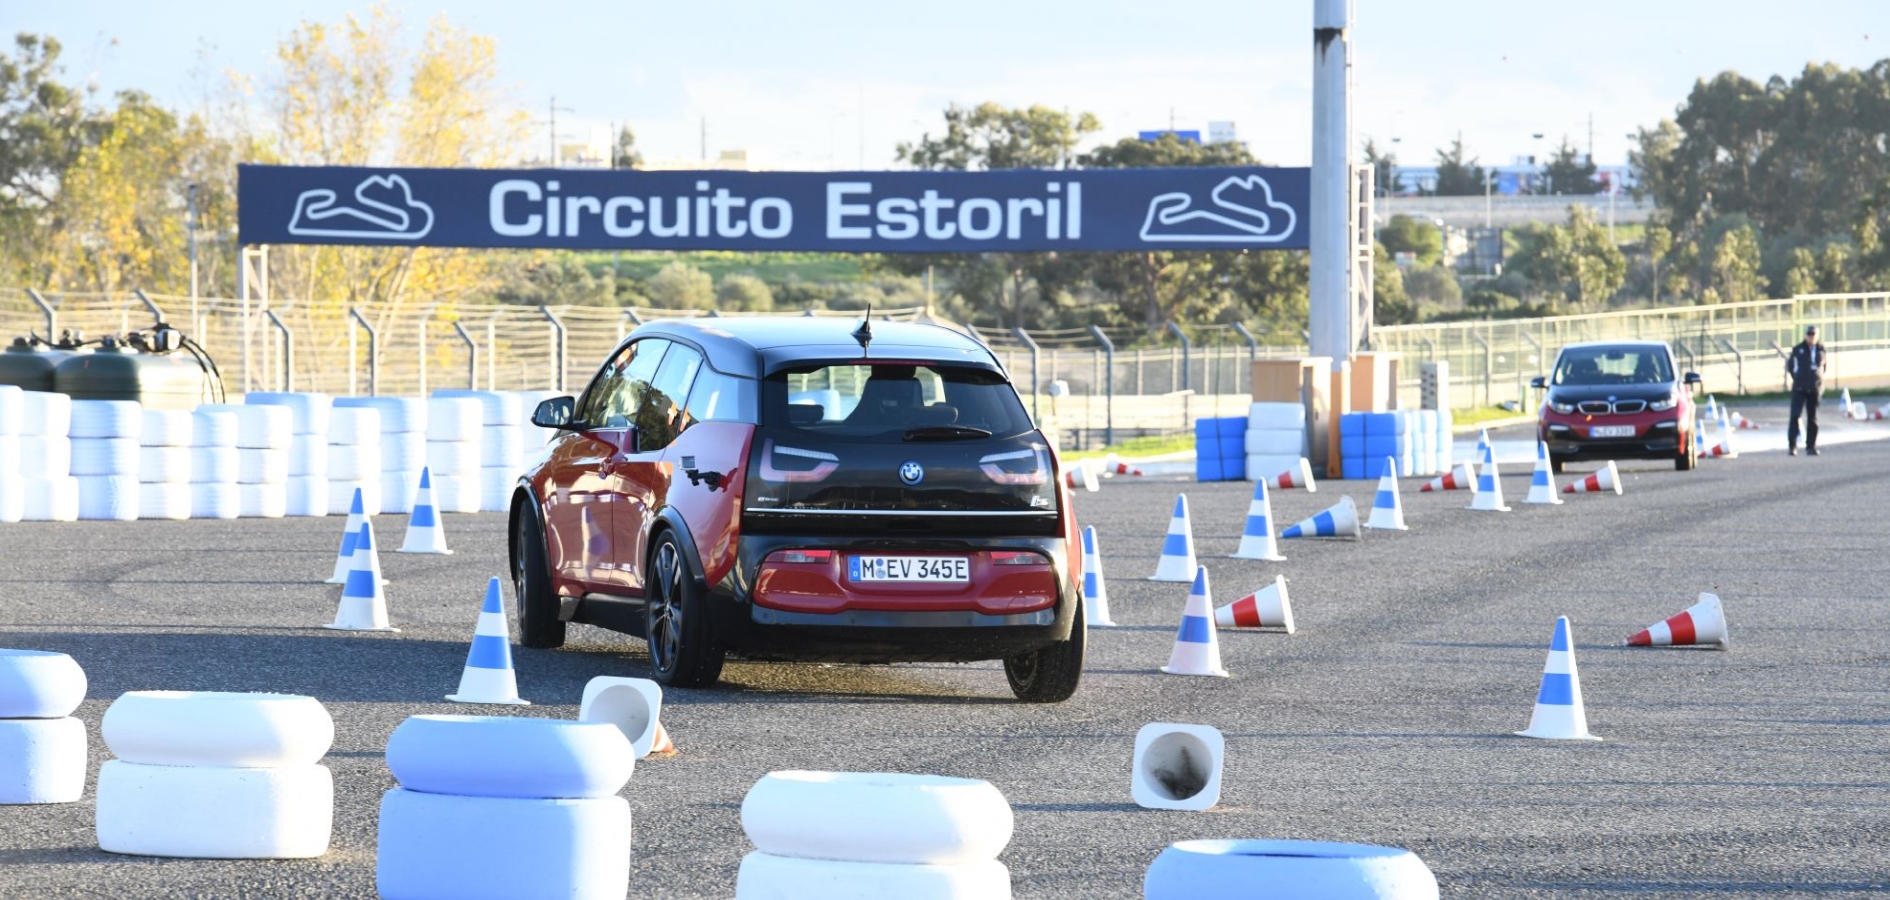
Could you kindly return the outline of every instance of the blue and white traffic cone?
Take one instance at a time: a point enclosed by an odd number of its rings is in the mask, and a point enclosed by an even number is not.
[[[1396,476],[1396,460],[1388,457],[1387,466],[1381,477],[1369,518],[1364,527],[1386,530],[1408,530],[1403,517]]]
[[[1493,448],[1486,446],[1483,450],[1483,457],[1479,472],[1477,486],[1472,503],[1467,509],[1479,511],[1510,511],[1510,507],[1505,504],[1497,465],[1493,457]]]
[[[1557,619],[1536,703],[1528,729],[1515,733],[1520,736],[1543,739],[1597,741],[1602,739],[1588,733],[1569,620],[1564,616]]]
[[[1475,454],[1480,459],[1485,458],[1492,450],[1492,445],[1490,441],[1487,429],[1480,429]]]
[[[399,630],[390,627],[371,521],[364,521],[357,534],[352,564],[340,600],[334,622],[322,627],[339,630],[394,632]]]
[[[1553,477],[1550,456],[1546,442],[1538,442],[1538,454],[1532,475],[1531,486],[1528,494],[1523,502],[1531,504],[1543,504],[1558,505],[1564,502],[1560,499]]]
[[[1355,504],[1349,496],[1343,496],[1337,504],[1284,530],[1280,535],[1281,539],[1314,537],[1361,537],[1360,522]]]
[[[1212,604],[1209,598],[1208,576],[1205,567],[1197,567],[1169,663],[1160,670],[1167,674],[1201,676],[1228,677],[1230,673],[1222,668],[1218,647]]]
[[[478,704],[530,705],[518,696],[515,672],[510,651],[508,625],[504,614],[500,578],[492,577],[489,582],[457,693],[445,697],[449,701]]]
[[[1285,559],[1279,552],[1271,524],[1270,496],[1266,482],[1260,479],[1255,486],[1239,545],[1230,558],[1281,561]]]
[[[1711,419],[1717,419],[1719,407],[1714,396],[1709,394],[1704,410],[1705,417]]]
[[[353,494],[350,507],[333,573],[326,583],[333,584],[345,584],[353,563],[354,549],[360,528],[367,517],[364,511],[363,495],[360,488],[356,487]]]
[[[1725,409],[1721,408],[1715,419],[1715,430],[1718,440],[1713,446],[1709,455],[1713,457],[1730,458],[1736,458],[1738,454],[1733,441],[1733,429],[1727,417]]]
[[[1095,528],[1087,525],[1082,532],[1083,597],[1087,624],[1092,627],[1112,627],[1116,625],[1111,618],[1106,584],[1102,570]]]
[[[418,491],[410,517],[404,542],[397,552],[449,555],[453,552],[448,548],[434,498],[429,467],[422,467]]]
[[[1181,493],[1177,498],[1169,526],[1165,536],[1156,572],[1149,580],[1185,583],[1192,580],[1197,566],[1186,495]]]

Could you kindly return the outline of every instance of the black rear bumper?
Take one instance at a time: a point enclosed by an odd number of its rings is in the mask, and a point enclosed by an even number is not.
[[[1600,460],[1667,459],[1677,457],[1682,451],[1681,439],[1677,436],[1653,439],[1615,440],[1558,440],[1552,436],[1547,442],[1551,457],[1563,460]]]

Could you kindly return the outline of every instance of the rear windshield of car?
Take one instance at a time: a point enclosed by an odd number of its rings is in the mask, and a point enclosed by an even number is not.
[[[884,441],[960,440],[987,437],[1012,437],[1032,430],[1032,424],[1016,392],[1001,373],[974,367],[930,363],[858,361],[791,368],[771,375],[763,385],[762,424],[833,438]]]
[[[1553,383],[1557,385],[1585,386],[1652,384],[1672,383],[1674,379],[1670,357],[1663,348],[1598,348],[1572,348],[1564,351],[1559,359]]]

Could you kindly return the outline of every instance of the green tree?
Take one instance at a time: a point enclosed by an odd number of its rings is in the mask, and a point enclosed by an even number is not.
[[[1363,151],[1366,164],[1374,169],[1374,180],[1377,192],[1381,195],[1397,195],[1402,193],[1404,188],[1401,177],[1397,172],[1397,159],[1394,152],[1381,152],[1373,140],[1367,139]]]
[[[616,292],[607,272],[600,276],[585,265],[577,254],[566,251],[532,251],[516,264],[503,269],[492,295],[498,302],[530,306],[617,306]]]
[[[945,129],[937,138],[928,132],[915,142],[901,142],[896,149],[897,159],[920,169],[968,170],[975,169],[1066,168],[1074,161],[1076,145],[1086,136],[1101,129],[1095,115],[1086,112],[1075,115],[1041,106],[1013,109],[989,102],[970,108],[952,104],[944,111]]]
[[[1467,196],[1484,194],[1486,173],[1474,157],[1466,158],[1466,151],[1460,134],[1447,150],[1440,148],[1437,152],[1437,182],[1433,192],[1439,196]]]
[[[612,145],[612,153],[611,168],[641,169],[645,160],[636,145],[635,137],[631,127],[626,124],[620,127]]]
[[[1722,233],[1712,252],[1712,287],[1729,302],[1743,302],[1761,299],[1769,281],[1760,273],[1761,253],[1757,234],[1749,224]]]
[[[1660,272],[1661,262],[1673,248],[1673,234],[1665,224],[1657,218],[1647,223],[1644,230],[1643,248],[1650,261],[1652,273],[1652,304],[1659,306],[1661,285]]]
[[[754,312],[764,312],[774,309],[774,293],[764,281],[751,275],[737,273],[723,276],[716,288],[716,308],[724,310]]]
[[[1794,296],[1818,292],[1818,261],[1816,256],[1809,248],[1799,247],[1792,250],[1792,264],[1786,276],[1786,292]]]
[[[1580,308],[1591,309],[1609,299],[1626,282],[1626,259],[1584,207],[1570,207],[1567,223],[1560,225],[1537,225],[1526,229],[1520,237],[1521,248],[1512,259],[1513,269],[1525,276],[1538,291],[1566,300]]]
[[[1383,243],[1374,242],[1373,288],[1373,320],[1375,324],[1391,325],[1412,323],[1418,321],[1418,310],[1405,291],[1404,274],[1393,262],[1387,248]]]
[[[1567,195],[1591,195],[1601,191],[1601,183],[1596,179],[1597,169],[1589,155],[1578,152],[1565,135],[1559,147],[1542,168],[1549,193]]]
[[[715,308],[716,294],[711,276],[682,261],[676,261],[668,264],[642,283],[642,292],[656,308],[675,310],[707,310]]]
[[[1428,266],[1437,264],[1442,259],[1443,243],[1442,231],[1434,224],[1407,215],[1394,215],[1379,234],[1378,239],[1394,257],[1399,253],[1412,253],[1417,265]]]
[[[1444,266],[1413,266],[1402,273],[1405,292],[1421,313],[1427,308],[1449,310],[1460,308],[1463,302],[1462,290],[1455,276]]]

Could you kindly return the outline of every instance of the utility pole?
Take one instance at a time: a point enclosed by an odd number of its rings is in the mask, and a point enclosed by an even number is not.
[[[1357,346],[1352,298],[1351,145],[1350,113],[1352,0],[1314,0],[1312,160],[1309,219],[1310,354],[1330,358],[1335,367],[1351,358]]]
[[[554,95],[549,98],[549,151],[548,158],[550,167],[556,168],[558,162],[556,115],[558,110]]]

